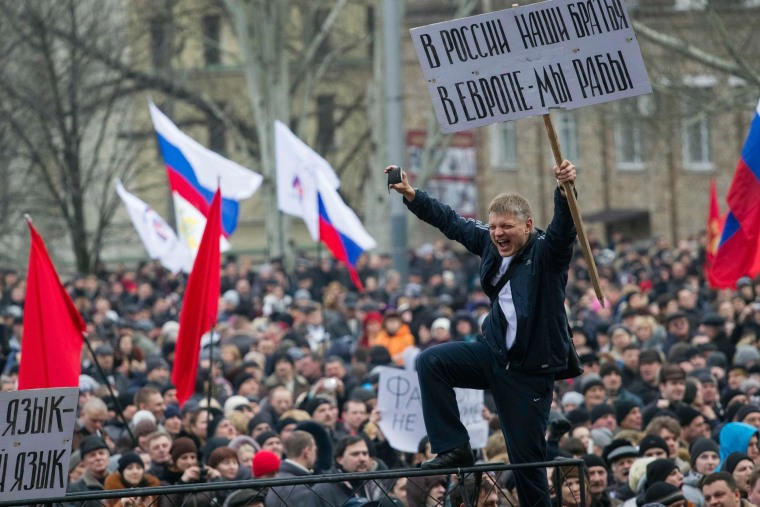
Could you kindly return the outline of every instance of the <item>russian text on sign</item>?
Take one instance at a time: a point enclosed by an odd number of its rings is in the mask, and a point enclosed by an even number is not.
[[[648,93],[652,91],[637,41],[623,0],[553,0],[411,29],[414,44],[442,132],[455,132],[498,122],[545,114],[552,108],[571,109]]]
[[[53,389],[35,389],[4,393],[0,393],[0,497],[4,500],[19,500],[44,497],[61,496],[65,493],[68,479],[68,469],[78,396],[78,388],[57,388]]]

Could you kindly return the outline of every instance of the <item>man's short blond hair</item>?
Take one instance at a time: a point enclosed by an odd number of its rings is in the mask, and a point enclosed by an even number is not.
[[[516,219],[524,222],[532,217],[532,213],[530,203],[523,197],[517,194],[502,193],[493,198],[488,207],[488,213],[510,213],[514,215]]]

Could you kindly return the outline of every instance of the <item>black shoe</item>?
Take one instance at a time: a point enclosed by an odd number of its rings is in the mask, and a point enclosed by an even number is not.
[[[421,469],[442,469],[474,466],[474,457],[469,443],[444,453],[440,453],[435,457],[426,461],[421,464]]]

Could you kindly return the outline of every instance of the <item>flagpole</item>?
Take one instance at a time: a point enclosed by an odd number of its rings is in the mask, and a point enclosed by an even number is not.
[[[130,428],[129,423],[125,418],[123,414],[123,409],[120,404],[105,373],[99,364],[95,353],[86,335],[82,333],[82,338],[93,359],[93,363],[101,377],[105,380],[105,383],[117,409],[118,416],[124,424],[133,443],[138,446],[138,441],[134,436]]]
[[[589,270],[589,274],[596,296],[602,307],[604,307],[604,296],[594,258],[584,229],[580,211],[578,207],[572,183],[563,183],[562,185],[576,230],[583,255]],[[559,166],[563,163],[563,158],[561,153],[557,135],[553,125],[550,113],[543,115],[546,133],[550,142],[556,165]]]
[[[211,408],[213,377],[213,367],[214,363],[213,356],[213,339],[216,325],[215,321],[210,328],[209,339],[209,365],[208,382],[207,405],[207,434],[206,436],[207,440],[212,437],[209,433],[211,417]]]

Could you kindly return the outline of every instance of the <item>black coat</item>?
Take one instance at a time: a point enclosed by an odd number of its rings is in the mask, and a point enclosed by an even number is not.
[[[488,226],[478,221],[462,218],[450,207],[436,200],[420,189],[412,201],[404,200],[409,210],[422,220],[436,227],[448,238],[459,242],[471,252],[481,257],[480,270],[480,283],[491,302],[491,310],[483,325],[484,340],[510,369],[531,373],[553,373],[565,369],[569,350],[570,332],[564,304],[569,265],[571,261],[576,232],[566,199],[556,190],[554,196],[554,217],[545,232],[535,229],[529,240],[512,261],[515,266],[510,281],[517,318],[516,340],[508,355],[506,349],[506,319],[499,305],[498,290],[491,282],[502,264],[502,259],[491,239]]]

